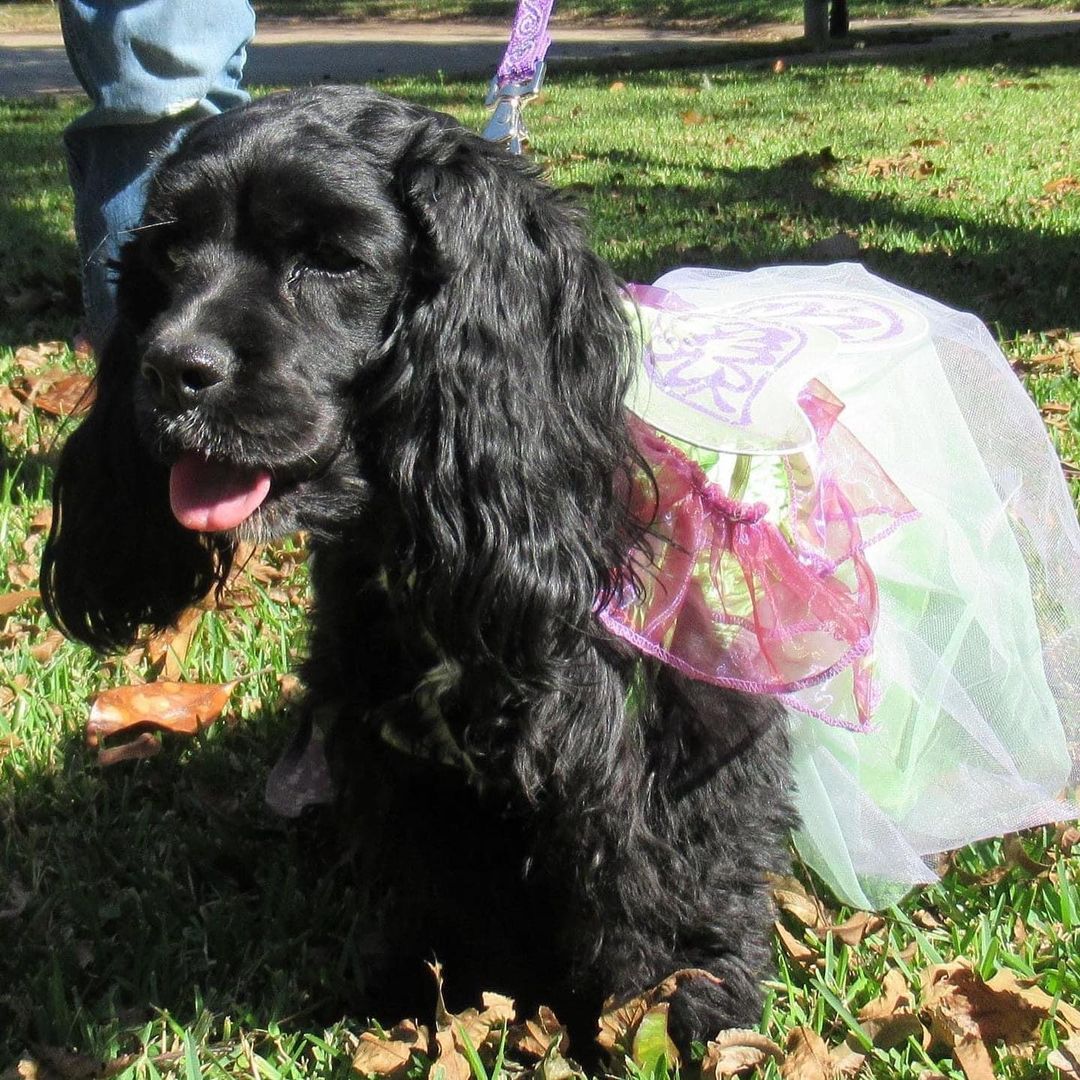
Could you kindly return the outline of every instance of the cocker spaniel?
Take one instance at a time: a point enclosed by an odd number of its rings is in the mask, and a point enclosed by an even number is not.
[[[641,469],[623,406],[635,344],[616,277],[588,248],[579,213],[527,163],[478,138],[449,117],[360,88],[324,88],[277,95],[193,127],[152,179],[144,222],[121,256],[118,325],[100,361],[95,405],[65,446],[56,476],[54,525],[43,561],[42,590],[51,616],[70,635],[103,650],[125,646],[143,626],[165,627],[224,578],[237,542],[308,533],[314,594],[304,713],[335,718],[326,753],[350,784],[347,809],[365,875],[382,901],[371,917],[381,939],[363,1002],[380,1016],[427,996],[421,959],[438,954],[455,990],[500,989],[594,1020],[604,997],[639,993],[675,970],[689,969],[671,1003],[670,1030],[680,1045],[759,1020],[771,914],[764,875],[784,868],[792,816],[784,710],[775,702],[695,681],[637,652],[605,630],[596,614],[641,549],[648,522],[628,508],[628,490]]]

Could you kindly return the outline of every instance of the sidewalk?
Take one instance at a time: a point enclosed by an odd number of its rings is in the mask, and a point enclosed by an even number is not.
[[[443,74],[488,77],[494,72],[506,43],[509,23],[427,23],[264,20],[260,21],[245,72],[248,85],[293,86],[337,81],[364,82],[395,75]],[[965,48],[981,40],[1080,32],[1080,12],[985,8],[939,8],[920,18],[853,20],[852,32],[892,31],[899,35],[916,33],[924,39],[917,43],[874,46],[853,49],[840,46],[823,53],[801,56],[803,63],[926,49]],[[699,33],[691,31],[558,22],[553,27],[550,60],[604,60],[672,52],[686,52],[755,43],[773,43],[779,56],[799,42],[802,28],[792,24],[771,24],[738,30]],[[0,98],[80,91],[79,86],[68,65],[59,33],[0,32]]]

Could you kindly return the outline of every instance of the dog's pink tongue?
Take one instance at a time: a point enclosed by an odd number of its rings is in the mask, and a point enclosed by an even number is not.
[[[272,480],[265,470],[250,469],[211,460],[194,453],[186,453],[171,468],[169,489],[172,512],[181,525],[189,529],[202,532],[224,531],[235,527],[248,518],[268,496]]]

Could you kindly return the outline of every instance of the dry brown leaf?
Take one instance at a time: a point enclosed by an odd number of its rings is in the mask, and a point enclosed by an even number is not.
[[[108,767],[122,762],[134,760],[142,760],[154,757],[161,752],[162,744],[159,738],[150,732],[142,732],[133,739],[115,746],[102,747],[98,750],[97,761],[103,767]]]
[[[884,927],[884,919],[875,914],[867,912],[856,912],[842,924],[825,927],[825,933],[833,936],[850,946],[856,946],[865,938],[875,933]]]
[[[449,1030],[436,1031],[434,1038],[435,1046],[435,1058],[429,1073],[429,1080],[473,1080],[468,1060],[457,1048],[453,1032]]]
[[[0,762],[9,754],[20,747],[23,741],[17,736],[12,734],[0,736]],[[0,704],[5,703],[0,698]]]
[[[801,1026],[794,1028],[789,1034],[785,1044],[785,1056],[781,1069],[781,1074],[784,1080],[830,1080],[832,1067],[828,1048],[820,1035],[809,1027]]]
[[[903,972],[895,968],[891,968],[886,973],[882,982],[882,993],[861,1009],[858,1015],[860,1020],[885,1017],[901,1009],[910,1007],[913,1002],[913,995],[908,986]]]
[[[427,1054],[429,1046],[428,1032],[411,1021],[404,1021],[383,1036],[371,1031],[362,1032],[352,1062],[353,1070],[362,1074],[389,1077],[401,1075],[406,1070],[414,1052]]]
[[[696,110],[690,109],[680,114],[680,118],[685,126],[690,126],[704,124],[707,119],[703,114]]]
[[[47,414],[62,417],[81,415],[90,410],[94,396],[92,378],[82,373],[73,373],[58,378],[47,387],[39,391],[34,400],[34,408]]]
[[[602,1049],[610,1053],[620,1051],[627,1054],[632,1034],[649,1008],[642,997],[636,997],[619,1003],[607,1001],[598,1020],[598,1031],[595,1040]]]
[[[1073,1035],[1064,1043],[1049,1054],[1046,1060],[1048,1065],[1058,1070],[1066,1080],[1080,1080],[1080,1035]]]
[[[801,883],[793,877],[778,877],[773,880],[772,894],[774,902],[783,911],[791,915],[806,927],[817,930],[827,927],[830,921],[820,901],[809,894]]]
[[[52,507],[47,505],[38,510],[29,523],[29,528],[31,532],[47,532],[51,527],[53,514]]]
[[[1017,995],[1026,1004],[1046,1016],[1052,1015],[1058,1021],[1063,1024],[1070,1033],[1080,1033],[1080,1009],[1062,1000],[1057,1001],[1038,986],[1035,980],[1021,978],[1011,969],[1003,968],[985,984],[993,991],[997,993]]]
[[[1067,856],[1072,853],[1073,849],[1080,844],[1080,828],[1062,823],[1056,827],[1056,842],[1062,853]]]
[[[774,922],[775,931],[786,953],[793,963],[802,970],[808,972],[823,963],[823,958],[813,949],[798,939],[779,922]]]
[[[756,1031],[744,1029],[727,1029],[708,1042],[701,1066],[702,1080],[712,1080],[726,1077],[746,1075],[764,1065],[771,1059],[779,1063],[784,1060],[784,1053],[776,1043]]]
[[[1037,1041],[1041,1024],[1050,1013],[1038,995],[1023,994],[1012,973],[1005,970],[999,974],[997,984],[984,982],[963,960],[951,963],[935,965],[923,972],[924,996],[921,1013],[929,1017],[932,1034],[935,1040],[948,1046],[969,1080],[990,1080],[993,1075],[993,1062],[988,1046],[1000,1041],[1011,1047],[1024,1047]]]
[[[1062,195],[1075,192],[1080,191],[1080,179],[1071,175],[1065,176],[1049,181],[1043,185],[1044,192],[1051,195]]]
[[[63,634],[54,629],[48,631],[43,639],[30,649],[30,654],[36,663],[43,665],[49,661],[65,640]]]
[[[9,416],[16,416],[24,412],[24,403],[12,391],[9,386],[5,385],[0,386],[0,413]]]
[[[27,602],[40,596],[38,589],[17,589],[0,595],[0,617],[10,614]]]
[[[889,969],[883,980],[881,994],[862,1008],[858,1014],[859,1025],[876,1048],[886,1050],[901,1045],[914,1035],[926,1049],[930,1044],[930,1036],[917,1013],[912,1009],[913,995],[900,969]],[[839,1075],[855,1074],[861,1068],[866,1056],[863,1046],[853,1035],[849,1035],[846,1041],[831,1052],[832,1066]]]
[[[539,1059],[546,1057],[553,1045],[557,1047],[557,1052],[561,1054],[566,1052],[569,1042],[567,1030],[558,1020],[554,1012],[546,1006],[540,1006],[535,1017],[525,1021],[511,1030],[508,1040],[508,1045],[517,1051]]]
[[[151,663],[167,680],[177,682],[182,677],[184,662],[194,636],[205,610],[196,606],[185,610],[178,619],[175,626],[150,638],[146,646],[146,654]]]
[[[936,166],[915,149],[909,148],[898,156],[873,158],[869,159],[864,166],[864,170],[870,177],[883,178],[901,176],[913,179],[923,179],[936,173]]]
[[[16,351],[14,361],[25,373],[37,370],[64,354],[66,347],[63,341],[48,341],[38,343],[33,346],[22,346]]]
[[[484,992],[482,996],[483,1008],[481,1012],[471,1007],[458,1014],[449,1014],[449,1019],[454,1036],[455,1044],[459,1050],[464,1051],[466,1046],[463,1036],[467,1036],[474,1049],[478,1049],[490,1041],[498,1039],[503,1029],[516,1019],[514,1000],[499,994]]]
[[[104,691],[94,702],[86,728],[88,746],[97,747],[103,739],[124,732],[133,732],[149,729],[193,736],[220,716],[236,683],[218,684],[192,684],[164,681],[140,685],[119,687]]]
[[[843,1043],[830,1051],[830,1063],[832,1074],[838,1077],[854,1076],[861,1070],[866,1058],[866,1053],[856,1041],[852,1040]]]
[[[1025,848],[1018,833],[1009,833],[1003,839],[1003,852],[1007,865],[1011,867],[1017,867],[1034,876],[1039,875],[1050,868],[1050,864],[1040,862],[1032,857]]]

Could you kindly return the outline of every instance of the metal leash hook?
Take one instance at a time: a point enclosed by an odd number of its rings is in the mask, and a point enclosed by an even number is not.
[[[494,111],[483,131],[483,138],[507,147],[512,154],[523,155],[529,146],[529,136],[524,121],[523,110],[525,105],[539,95],[547,65],[541,60],[537,65],[532,78],[524,82],[511,82],[500,85],[498,77],[492,79],[485,98],[485,105]]]

